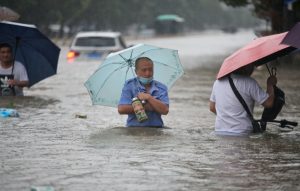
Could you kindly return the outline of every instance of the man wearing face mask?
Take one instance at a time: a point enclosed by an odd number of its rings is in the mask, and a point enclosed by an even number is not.
[[[163,127],[164,125],[162,120],[161,115],[167,115],[169,111],[169,100],[168,96],[167,87],[163,84],[153,79],[153,62],[150,58],[146,57],[141,57],[136,60],[135,65],[135,70],[137,77],[128,80],[123,87],[121,97],[119,102],[118,109],[119,114],[127,114],[128,116],[127,122],[126,126],[131,127],[137,126],[158,127]],[[143,122],[139,122],[136,117],[131,103],[134,97],[137,97],[144,102],[144,107],[149,120]]]

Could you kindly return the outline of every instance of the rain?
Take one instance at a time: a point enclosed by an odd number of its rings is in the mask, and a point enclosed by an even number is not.
[[[279,127],[277,123],[268,123],[266,132],[245,137],[218,136],[214,134],[215,114],[209,111],[209,100],[213,85],[221,65],[227,57],[254,39],[259,37],[288,31],[294,24],[300,21],[299,15],[291,13],[299,12],[299,1],[283,1],[273,6],[275,11],[277,5],[287,14],[280,21],[266,16],[269,10],[258,10],[253,1],[197,0],[186,1],[174,0],[152,1],[122,0],[78,0],[74,1],[2,0],[0,11],[9,9],[16,16],[0,20],[34,25],[60,49],[56,73],[40,81],[28,88],[24,88],[24,96],[0,96],[0,110],[6,108],[15,111],[9,117],[0,116],[0,190],[72,191],[91,190],[226,190],[300,190],[300,131],[298,125],[292,129]],[[143,43],[164,48],[177,50],[185,73],[172,85],[169,91],[170,104],[168,115],[163,115],[164,128],[139,128],[125,127],[127,116],[119,114],[117,108],[100,105],[93,105],[90,94],[84,84],[95,71],[99,69],[107,56],[108,52],[99,56],[94,54],[88,58],[72,59],[67,58],[76,34],[85,31],[98,31],[119,32],[127,48]],[[300,122],[300,104],[299,51],[296,51],[269,63],[277,67],[278,86],[285,92],[285,104],[276,119]],[[263,65],[256,68],[252,76],[265,89],[269,74],[267,68]],[[264,107],[255,104],[254,117],[260,118]],[[159,21],[167,17],[175,18],[177,24]]]

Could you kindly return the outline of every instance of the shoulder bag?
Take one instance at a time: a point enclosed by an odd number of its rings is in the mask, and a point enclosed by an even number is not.
[[[246,111],[251,120],[253,128],[253,133],[258,133],[263,132],[260,126],[259,121],[255,120],[246,103],[243,98],[240,94],[236,88],[230,75],[228,77],[230,85],[234,93]]]

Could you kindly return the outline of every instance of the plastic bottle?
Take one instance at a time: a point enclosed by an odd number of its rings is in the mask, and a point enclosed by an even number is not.
[[[143,122],[149,119],[148,118],[148,117],[145,111],[142,103],[141,100],[136,97],[135,96],[132,100],[132,106],[134,110],[136,117],[139,122]]]

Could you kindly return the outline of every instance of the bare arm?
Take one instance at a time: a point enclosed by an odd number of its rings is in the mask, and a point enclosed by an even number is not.
[[[154,98],[154,97],[149,94],[145,93],[139,93],[138,96],[139,99],[147,101],[147,103],[145,105],[145,109],[148,111],[154,111],[163,115],[167,115],[169,111],[169,107],[165,104],[159,100]]]
[[[27,81],[23,81],[13,80],[9,80],[8,83],[9,85],[21,87],[23,88],[24,87],[28,87],[29,86],[29,82]]]
[[[269,95],[268,99],[262,104],[265,108],[271,108],[273,106],[274,98],[275,98],[274,91],[274,85],[278,84],[277,83],[277,78],[274,76],[270,76],[267,81],[267,92]]]
[[[118,109],[119,114],[133,114],[134,112],[132,105],[120,105],[119,104]]]
[[[210,111],[214,113],[215,115],[216,113],[215,102],[210,101],[209,104]]]

